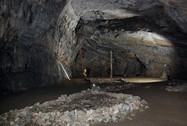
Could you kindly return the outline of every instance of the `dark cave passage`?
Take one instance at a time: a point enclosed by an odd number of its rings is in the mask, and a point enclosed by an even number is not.
[[[175,63],[175,58],[171,55],[178,55],[181,57],[186,57],[183,55],[187,50],[182,48],[186,45],[183,43],[186,39],[186,33],[182,32],[176,23],[163,11],[165,8],[159,6],[154,8],[149,12],[142,12],[143,16],[137,16],[125,19],[102,20],[102,19],[95,20],[93,21],[84,19],[84,15],[80,20],[75,30],[77,37],[77,42],[83,47],[78,52],[74,62],[73,70],[73,77],[81,77],[83,67],[87,68],[92,69],[91,75],[89,76],[96,77],[102,76],[107,77],[108,75],[107,70],[110,65],[109,53],[111,49],[114,54],[113,64],[114,68],[113,75],[116,76],[154,76],[150,71],[155,71],[153,67],[158,68],[160,72],[156,75],[157,77],[161,76],[162,68],[163,64],[170,64],[175,70],[176,68],[183,69],[179,66],[184,66],[184,64]],[[149,36],[152,35],[153,37],[148,39],[148,41],[158,42],[159,43],[153,46],[150,44],[144,46],[142,44],[147,42],[146,38],[141,36]],[[157,55],[160,55],[172,59],[168,62],[167,60],[160,61],[161,57]],[[179,71],[175,71],[174,75],[177,78],[183,78],[180,73]],[[144,60],[148,59],[150,63],[145,63]],[[157,36],[165,38],[161,41]],[[178,42],[178,47],[174,47],[171,45],[176,45]],[[151,68],[149,68],[151,64],[156,64]],[[132,37],[132,35],[136,35],[138,37]],[[151,56],[147,56],[148,53]],[[139,46],[139,49],[136,47]],[[179,41],[181,42],[179,45]]]

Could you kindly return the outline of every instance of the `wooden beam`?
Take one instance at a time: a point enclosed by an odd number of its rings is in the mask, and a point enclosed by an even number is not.
[[[114,77],[113,76],[112,74],[113,72],[112,59],[112,51],[110,51],[110,78]]]

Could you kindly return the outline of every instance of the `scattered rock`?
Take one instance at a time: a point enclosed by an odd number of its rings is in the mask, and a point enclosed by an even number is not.
[[[172,92],[187,92],[187,82],[182,81],[178,80],[173,80],[175,81],[172,81],[170,85],[165,87],[164,89],[167,91]]]
[[[103,90],[108,91],[117,92],[115,91],[120,91],[131,88],[136,87],[136,85],[135,84],[127,83],[118,83],[120,84],[116,84],[114,85],[112,84],[104,87]]]
[[[30,107],[25,108],[20,110],[13,110],[6,113],[0,115],[0,125],[17,125],[21,126],[28,125],[37,125],[46,126],[55,125],[59,126],[63,125],[80,126],[87,126],[91,124],[94,124],[102,122],[114,122],[125,119],[131,115],[140,110],[143,110],[147,108],[147,102],[140,99],[140,97],[127,94],[106,92],[101,90],[92,90],[88,89],[79,93],[76,93],[68,96],[64,95],[60,96],[58,99],[46,102],[42,104],[37,103]]]

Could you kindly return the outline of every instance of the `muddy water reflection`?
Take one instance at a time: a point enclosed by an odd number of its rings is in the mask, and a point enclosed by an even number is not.
[[[74,85],[66,86],[51,86],[39,88],[33,89],[27,91],[14,94],[5,96],[0,96],[0,114],[4,113],[10,110],[17,109],[19,109],[24,108],[24,107],[33,105],[33,104],[38,102],[42,103],[46,101],[57,99],[60,95],[65,94],[69,95],[70,94],[76,93],[86,89],[89,88],[89,84],[83,84],[85,85],[80,85],[72,86]]]

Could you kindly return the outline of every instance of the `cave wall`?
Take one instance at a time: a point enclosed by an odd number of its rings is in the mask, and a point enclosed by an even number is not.
[[[1,89],[16,91],[27,89],[27,88],[41,86],[55,83],[62,76],[64,76],[59,65],[57,61],[56,55],[56,51],[57,45],[54,40],[54,34],[57,21],[60,13],[65,5],[66,0],[58,0],[54,1],[42,0],[1,0],[0,3],[0,63],[1,83],[0,85]]]
[[[81,50],[78,54],[75,60],[76,67],[81,66],[87,67],[94,70],[90,73],[96,73],[90,76],[100,76],[102,75],[107,76],[106,72],[110,64],[110,59],[109,51],[112,50],[113,52],[113,62],[114,70],[113,74],[117,76],[142,76],[157,77],[161,77],[164,69],[164,64],[170,65],[175,73],[173,73],[173,76],[180,76],[176,74],[180,71],[180,73],[185,68],[180,66],[185,66],[185,62],[180,62],[185,56],[180,54],[184,54],[187,52],[185,43],[179,44],[179,42],[185,42],[186,38],[186,34],[181,32],[179,28],[174,21],[171,21],[164,26],[161,26],[161,24],[166,24],[165,22],[169,21],[170,18],[165,15],[160,13],[160,21],[158,20],[159,18],[154,19],[154,16],[146,19],[146,17],[134,17],[126,19],[120,20],[109,20],[87,21],[81,21],[86,23],[81,23],[82,26],[77,33],[79,37],[79,42],[84,44],[83,45]],[[164,9],[159,7],[159,10]],[[175,35],[175,37],[172,36]]]
[[[5,0],[0,2],[0,55],[1,89],[16,91],[23,90],[31,87],[42,86],[53,84],[66,78],[61,66],[63,65],[71,77],[82,77],[82,67],[89,67],[91,70],[90,76],[108,76],[107,70],[109,65],[109,50],[113,51],[114,76],[146,76],[157,77],[161,76],[164,63],[171,65],[175,75],[180,76],[187,72],[186,48],[187,19],[186,2],[185,0],[123,0],[56,0],[52,1],[46,0]]]
[[[186,28],[184,24],[186,21],[186,16],[180,16],[182,15],[186,15],[185,6],[185,1],[149,1],[129,1],[123,1],[110,2],[113,4],[104,4],[100,1],[94,2],[95,6],[88,7],[80,14],[80,19],[75,29],[76,35],[72,34],[78,38],[74,39],[74,43],[78,43],[78,51],[82,47],[83,51],[78,52],[77,57],[71,59],[75,59],[74,63],[72,66],[73,76],[80,77],[81,70],[85,67],[92,69],[91,76],[101,76],[99,75],[107,76],[106,72],[109,65],[109,51],[112,50],[115,54],[113,63],[114,67],[114,75],[127,76],[134,76],[138,75],[143,76],[158,77],[162,76],[164,65],[165,64],[172,66],[173,76],[177,78],[181,77],[185,78],[186,66],[185,62],[186,58],[185,54],[186,52]],[[116,63],[115,57],[120,55],[122,55]],[[134,56],[130,58],[128,57],[129,53]],[[77,11],[85,7],[79,8],[77,6]],[[113,9],[113,11],[109,11],[108,7]],[[76,47],[73,47],[76,54]],[[101,8],[100,5],[104,5]],[[128,54],[124,54],[125,51]],[[81,56],[85,54],[85,57]],[[133,61],[129,62],[129,59]]]

